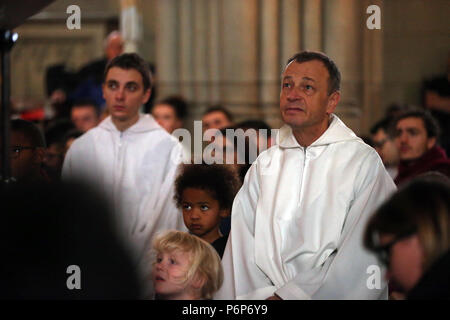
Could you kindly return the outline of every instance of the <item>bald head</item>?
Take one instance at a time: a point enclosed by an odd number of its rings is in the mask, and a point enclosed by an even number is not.
[[[112,31],[108,36],[105,41],[105,53],[108,60],[111,60],[117,56],[123,53],[124,46],[124,42],[121,34],[117,31]]]

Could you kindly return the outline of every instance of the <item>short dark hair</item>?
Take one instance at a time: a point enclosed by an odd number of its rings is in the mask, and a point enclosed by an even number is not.
[[[395,137],[395,129],[393,125],[394,123],[393,119],[389,117],[384,117],[386,118],[383,118],[377,122],[371,127],[370,132],[371,135],[375,135],[380,129],[384,131],[389,138],[392,139]]]
[[[185,189],[190,188],[200,189],[209,192],[211,196],[218,201],[221,209],[231,209],[234,198],[240,186],[240,182],[236,173],[229,167],[225,165],[213,164],[209,165],[204,163],[202,164],[187,164],[183,165],[181,174],[177,178],[175,182],[175,196],[174,198],[178,207],[181,207],[182,203],[182,194]]]
[[[323,53],[322,52],[306,51],[298,53],[288,59],[285,68],[293,61],[300,63],[316,60],[321,61],[327,69],[329,74],[328,89],[328,95],[331,95],[332,93],[340,90],[341,75],[339,70],[333,60]]]
[[[180,96],[176,95],[174,96],[170,96],[156,103],[155,106],[161,104],[166,104],[172,106],[175,112],[177,118],[181,119],[182,120],[186,118],[188,111],[188,105],[184,98]]]
[[[428,138],[436,137],[438,141],[440,134],[440,129],[439,125],[436,120],[431,114],[428,110],[418,109],[412,109],[407,111],[400,114],[395,120],[395,128],[399,121],[406,118],[419,118],[423,121],[427,134]]]
[[[41,147],[45,149],[46,145],[44,136],[39,128],[32,122],[20,119],[15,119],[11,121],[10,128],[12,132],[19,132],[23,134],[30,143],[32,147]]]
[[[86,98],[82,98],[84,99],[79,99],[74,102],[71,107],[71,109],[73,109],[79,107],[92,107],[95,111],[97,116],[99,116],[100,115],[99,108],[98,104],[92,99]]]
[[[244,130],[244,131],[250,129],[254,129],[257,131],[261,129],[266,129],[267,131],[267,137],[271,137],[271,129],[272,129],[265,121],[259,120],[247,120],[239,123],[235,125],[235,129],[240,128]]]
[[[226,109],[223,106],[219,105],[214,105],[210,107],[203,113],[203,117],[204,116],[213,112],[222,112],[227,118],[230,122],[233,122],[233,115]]]
[[[141,74],[143,82],[144,91],[151,89],[152,83],[152,76],[150,71],[149,64],[145,61],[138,55],[135,53],[125,53],[114,58],[107,64],[103,77],[103,84],[106,80],[107,73],[111,68],[116,67],[127,70],[132,69],[136,70]]]

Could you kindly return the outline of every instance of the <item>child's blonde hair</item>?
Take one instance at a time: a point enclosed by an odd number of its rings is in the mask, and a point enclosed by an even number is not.
[[[185,232],[173,230],[170,230],[155,238],[153,244],[153,248],[157,253],[166,252],[180,251],[189,253],[189,260],[190,266],[187,271],[185,277],[180,282],[186,284],[193,280],[196,275],[205,281],[201,291],[201,299],[212,299],[213,294],[220,289],[223,282],[223,270],[220,258],[215,250],[210,244],[198,237]],[[157,263],[154,259],[153,266]]]

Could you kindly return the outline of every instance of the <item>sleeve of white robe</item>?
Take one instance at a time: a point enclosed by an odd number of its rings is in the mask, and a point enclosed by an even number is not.
[[[239,299],[241,295],[244,295],[256,288],[262,288],[263,291],[273,292],[275,288],[268,277],[256,266],[254,256],[254,234],[255,216],[257,200],[259,193],[259,183],[257,173],[257,165],[255,162],[249,170],[244,183],[237,195],[234,201],[232,211],[231,231],[222,260],[222,264],[224,269],[224,281],[221,288],[214,297],[216,299],[223,299],[230,300]]]
[[[384,280],[384,270],[380,267],[379,278],[380,276],[379,286],[370,280],[374,271],[373,266],[381,266],[375,256],[367,251],[363,246],[362,239],[368,220],[380,204],[397,189],[375,153],[370,153],[363,162],[360,172],[361,180],[355,186],[355,197],[346,218],[337,250],[328,258],[322,266],[296,275],[293,279],[274,292],[283,299],[387,299],[387,284]]]

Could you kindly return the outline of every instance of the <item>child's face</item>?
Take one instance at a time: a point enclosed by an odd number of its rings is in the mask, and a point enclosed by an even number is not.
[[[178,250],[170,252],[159,252],[157,255],[156,262],[152,271],[152,277],[156,293],[165,299],[172,299],[177,300],[187,296],[190,287],[188,283],[183,282],[190,265],[189,253]]]
[[[209,192],[201,189],[191,188],[186,188],[182,194],[182,206],[184,222],[191,233],[209,242],[212,242],[220,236],[219,231],[219,225],[222,217],[226,217],[228,211],[221,209],[218,201],[211,196]]]

